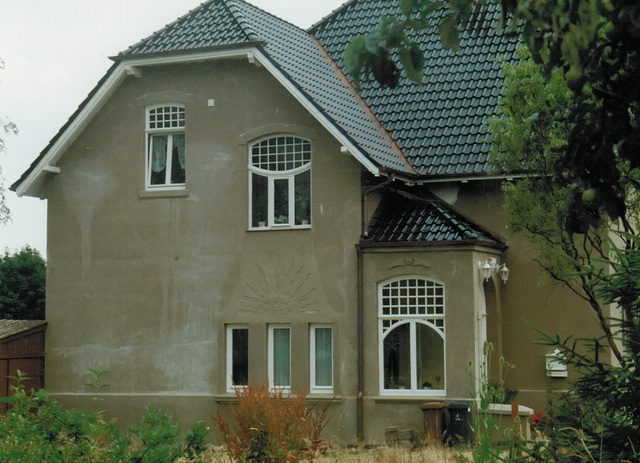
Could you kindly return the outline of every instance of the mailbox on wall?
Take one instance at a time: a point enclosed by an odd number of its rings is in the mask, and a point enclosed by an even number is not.
[[[562,356],[558,348],[552,353],[546,355],[546,369],[548,377],[567,377],[568,375],[566,363],[563,361]]]

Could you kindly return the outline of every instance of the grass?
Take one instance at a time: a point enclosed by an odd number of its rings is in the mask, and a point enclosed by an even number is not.
[[[317,463],[444,463],[462,463],[471,461],[469,455],[459,450],[437,445],[412,449],[384,446],[373,448],[340,448],[330,449],[326,454],[318,456],[313,462]],[[180,459],[177,463],[189,463],[197,461],[204,463],[235,463],[222,450],[220,446],[213,446],[198,460]]]

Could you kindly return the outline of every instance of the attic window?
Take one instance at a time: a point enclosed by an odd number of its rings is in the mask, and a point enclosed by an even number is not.
[[[147,128],[146,185],[148,189],[166,188],[167,189],[184,188],[186,180],[185,161],[185,110],[183,106],[175,105],[161,105],[147,109]]]
[[[250,185],[250,229],[310,228],[311,148],[310,141],[298,137],[281,135],[260,140],[251,146],[249,155]]]

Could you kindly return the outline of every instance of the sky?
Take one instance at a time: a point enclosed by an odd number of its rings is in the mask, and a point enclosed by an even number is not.
[[[4,69],[0,69],[0,122],[10,120],[18,126],[19,133],[15,135],[0,133],[6,145],[6,152],[0,154],[3,182],[12,219],[7,225],[0,225],[0,252],[7,250],[12,253],[28,244],[46,257],[46,201],[27,197],[19,197],[8,189],[36,158],[88,94],[113,62],[109,58],[163,27],[201,4],[200,0],[0,0],[0,58],[4,63]],[[303,28],[307,28],[340,6],[345,0],[249,0],[252,4]]]

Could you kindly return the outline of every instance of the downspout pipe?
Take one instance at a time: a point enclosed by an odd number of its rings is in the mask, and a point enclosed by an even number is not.
[[[356,243],[357,263],[357,390],[356,416],[357,420],[357,439],[359,443],[364,443],[364,415],[363,411],[364,367],[364,330],[363,326],[364,320],[363,297],[363,262],[362,249],[360,245]],[[385,187],[396,178],[391,174],[387,179],[379,184],[364,190],[361,199],[361,238],[367,238],[368,209],[367,202],[369,194],[381,188]]]

